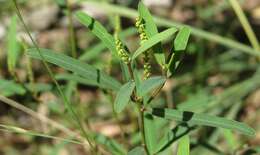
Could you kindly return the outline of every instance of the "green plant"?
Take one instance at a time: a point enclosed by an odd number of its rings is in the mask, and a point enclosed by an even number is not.
[[[179,65],[187,45],[191,31],[189,27],[185,26],[179,28],[173,27],[159,33],[155,23],[148,9],[140,2],[138,8],[139,15],[136,24],[137,30],[140,36],[141,43],[139,48],[134,52],[129,51],[125,43],[120,35],[121,31],[120,20],[116,18],[114,36],[109,33],[100,23],[88,15],[82,12],[75,13],[76,18],[101,40],[102,43],[99,48],[107,48],[112,52],[112,57],[117,63],[121,65],[123,80],[119,80],[105,72],[81,61],[76,59],[75,42],[71,39],[73,58],[48,49],[39,48],[30,35],[35,47],[28,49],[26,53],[31,57],[42,60],[44,65],[54,82],[64,102],[66,107],[82,132],[83,137],[87,139],[94,154],[96,147],[100,145],[104,147],[113,154],[128,154],[132,155],[141,154],[158,154],[168,150],[171,144],[179,140],[178,151],[178,155],[189,154],[189,147],[191,132],[199,128],[197,126],[207,126],[228,129],[225,133],[226,137],[230,137],[229,130],[236,130],[245,135],[252,136],[255,134],[254,130],[243,123],[221,117],[209,115],[205,113],[196,113],[191,110],[181,110],[181,108],[173,109],[163,106],[156,105],[156,98],[161,92],[167,80],[174,76],[177,68]],[[103,90],[110,92],[111,97],[115,98],[113,105],[114,111],[119,115],[131,105],[138,109],[139,117],[139,132],[142,136],[142,143],[132,149],[121,145],[114,140],[92,131],[86,132],[74,107],[66,97],[57,81],[60,79],[98,87]],[[0,125],[1,127],[13,132],[21,133],[50,138],[56,138],[10,126]],[[60,74],[55,76],[46,62],[53,64],[73,73]],[[163,41],[170,37],[172,41],[171,50],[166,52],[162,47]],[[8,83],[17,89],[11,89],[11,93],[25,93],[23,89],[13,83]],[[152,65],[160,66],[161,74],[157,75],[153,72]],[[62,139],[63,141],[82,144],[81,142],[68,139]],[[23,21],[18,8],[17,11],[19,17],[22,21],[29,35],[29,31]],[[70,25],[71,34],[73,39],[73,29]],[[174,128],[170,125],[176,120]],[[140,61],[139,57],[143,55],[143,59]],[[195,105],[188,105],[193,108]],[[69,18],[73,18],[70,13]],[[7,82],[2,80],[0,82]]]

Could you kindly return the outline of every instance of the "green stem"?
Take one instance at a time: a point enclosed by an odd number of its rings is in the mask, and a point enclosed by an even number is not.
[[[63,100],[65,104],[66,109],[68,109],[68,110],[80,129],[84,137],[85,137],[89,144],[91,148],[92,149],[93,149],[93,145],[90,140],[87,133],[83,127],[80,121],[79,120],[78,116],[74,110],[73,109],[70,102],[68,100],[62,91],[60,86],[57,81],[54,77],[54,75],[51,70],[45,59],[40,50],[37,44],[33,38],[32,37],[30,33],[28,28],[25,23],[18,7],[16,0],[12,0],[15,7],[16,12],[23,25],[24,28],[29,37],[36,49],[42,60],[43,64],[47,71],[49,75],[53,81],[57,88],[59,93]]]
[[[72,57],[76,58],[77,57],[76,46],[76,40],[75,31],[73,26],[72,13],[70,0],[67,0],[67,1],[66,5],[67,3],[68,17],[69,24],[68,26],[70,34],[70,39],[71,53]]]
[[[230,3],[238,18],[242,26],[245,31],[248,38],[254,49],[258,51],[260,50],[259,42],[251,26],[250,25],[248,20],[247,19],[247,18],[242,9],[240,6],[239,2],[236,0],[229,0]]]
[[[147,154],[149,155],[149,152],[147,148],[145,137],[144,122],[144,111],[143,102],[139,102],[141,103],[136,103],[138,104],[139,116],[140,121],[139,124],[139,129],[141,133],[142,139],[142,144]]]

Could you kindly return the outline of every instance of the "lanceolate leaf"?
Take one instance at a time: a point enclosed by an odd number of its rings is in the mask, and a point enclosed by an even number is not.
[[[158,87],[164,84],[166,80],[167,79],[161,76],[155,76],[157,77],[152,77],[146,80],[141,83],[139,88],[138,95],[141,97],[145,96],[145,95],[153,90]]]
[[[146,154],[144,148],[140,146],[138,146],[130,150],[127,154],[128,155],[145,155]]]
[[[148,36],[148,37],[152,37],[154,35],[158,33],[157,27],[153,19],[153,18],[148,9],[142,2],[139,2],[138,9],[139,14],[141,18],[145,21],[145,29]]]
[[[174,51],[180,51],[185,50],[188,42],[191,30],[186,26],[185,26],[181,28],[176,37],[174,41]]]
[[[115,79],[111,77],[99,70],[85,63],[81,62],[80,61],[65,55],[46,49],[40,49],[43,56],[46,60],[46,61],[59,66],[65,69],[73,72],[85,78],[89,81],[93,81],[93,85],[102,86],[102,88],[106,88],[114,90],[118,90],[120,88],[121,84]],[[38,59],[42,59],[36,50],[37,49],[31,48],[33,49],[28,49],[28,50],[27,54],[31,57]]]
[[[140,15],[140,16],[145,22],[145,29],[146,33],[148,36],[148,38],[150,38],[158,33],[158,30],[156,25],[151,14],[150,13],[147,7],[141,2],[140,2],[138,6],[138,11]],[[162,66],[165,64],[165,55],[164,55],[162,47],[160,42],[157,44],[152,48],[157,62]]]
[[[141,45],[142,46],[138,48],[134,54],[133,53],[132,59],[134,59],[141,54],[151,48],[158,43],[167,38],[171,36],[176,32],[177,32],[177,29],[175,28],[170,28],[166,30],[153,36],[146,41]]]
[[[226,119],[221,117],[213,116],[205,114],[197,114],[192,112],[184,111],[180,111],[172,109],[166,109],[168,108],[162,109],[158,108],[154,108],[151,113],[159,117],[164,117],[162,118],[178,121],[195,124],[196,125],[202,125],[214,127],[219,127],[227,129],[235,130],[240,132],[244,134],[249,136],[253,136],[255,133],[254,129],[253,129],[245,124],[243,123],[232,120]]]
[[[11,21],[8,32],[7,41],[8,50],[7,57],[8,68],[9,72],[14,73],[15,65],[16,67],[17,60],[19,53],[19,45],[16,38],[17,30],[16,25],[17,27],[17,20],[16,16],[13,16],[11,20]]]
[[[135,87],[135,83],[132,81],[131,81],[127,83],[122,86],[118,92],[118,93],[115,100],[114,107],[115,112],[119,113],[119,112],[123,111],[123,110],[126,106],[130,100],[131,96],[132,93]]]
[[[181,28],[176,37],[174,40],[173,47],[171,51],[172,53],[171,57],[168,64],[169,72],[169,76],[170,76],[174,73],[178,66],[180,62],[181,58],[181,56],[184,50],[185,50],[188,43],[189,38],[190,34],[190,29],[187,27],[185,26]]]
[[[179,140],[178,144],[178,148],[177,155],[188,155],[190,154],[189,151],[190,153],[189,149],[190,151],[189,145],[190,147],[190,142],[189,137],[190,136],[186,135],[184,136]]]
[[[148,150],[149,154],[154,154],[156,150],[157,144],[157,136],[154,120],[154,116],[149,113],[144,113],[144,123],[145,139],[145,143]]]
[[[91,32],[95,35],[104,43],[106,47],[110,49],[113,54],[116,55],[116,51],[114,39],[112,35],[108,33],[106,29],[97,21],[96,20],[85,13],[80,11],[79,11],[75,13],[76,17],[81,23],[89,28]]]

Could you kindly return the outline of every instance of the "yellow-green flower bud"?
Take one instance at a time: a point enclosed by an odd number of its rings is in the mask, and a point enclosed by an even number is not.
[[[135,26],[136,26],[139,33],[140,38],[141,42],[142,45],[145,41],[149,40],[148,39],[147,35],[145,31],[145,27],[144,22],[141,17],[137,17]],[[151,75],[151,65],[149,61],[150,59],[149,53],[147,50],[145,53],[144,51],[144,56],[143,58],[144,64],[143,68],[144,66],[144,79],[148,79]]]
[[[151,65],[149,61],[150,59],[149,53],[147,52],[145,52],[144,55],[143,59],[144,63],[144,67],[143,65],[144,69],[144,79],[148,79],[151,75]]]
[[[143,21],[141,17],[137,17],[135,26],[136,26],[139,33],[140,34],[141,44],[145,41],[149,39],[148,38],[145,32],[145,26]]]
[[[124,48],[123,44],[122,43],[116,34],[115,36],[116,50],[118,55],[123,62],[127,64],[130,62],[130,58],[128,53],[127,52]]]

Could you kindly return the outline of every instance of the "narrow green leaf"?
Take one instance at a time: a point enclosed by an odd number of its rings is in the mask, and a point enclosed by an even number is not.
[[[240,146],[239,145],[236,140],[234,135],[231,130],[225,129],[222,130],[225,140],[226,138],[227,143],[230,147],[232,149],[229,149],[233,151],[238,147],[236,146]]]
[[[142,82],[140,85],[138,93],[138,96],[142,97],[146,95],[146,94],[150,92],[156,88],[164,84],[166,80],[167,79],[161,76],[154,76],[156,77],[152,77]]]
[[[33,83],[29,83],[25,84],[25,87],[32,92],[34,91],[38,92],[42,92],[49,91],[52,89],[52,85],[50,84],[44,83],[40,83],[39,82],[32,84]]]
[[[16,38],[17,32],[17,18],[16,16],[12,16],[10,26],[9,24],[9,28],[7,38],[7,48],[8,50],[7,55],[7,59],[8,69],[11,74],[14,74],[14,70],[16,66],[18,55],[19,57],[19,45]]]
[[[115,112],[120,113],[126,106],[130,100],[131,96],[132,93],[135,87],[135,83],[132,81],[131,81],[127,83],[122,86],[118,92],[118,93],[115,100],[114,107]]]
[[[147,7],[141,2],[139,2],[138,9],[139,14],[141,18],[145,21],[145,30],[148,37],[149,38],[150,38],[158,33],[158,30],[156,25],[151,14],[150,13]],[[164,55],[161,43],[160,42],[157,44],[152,48],[156,61],[162,66],[165,64],[165,55]]]
[[[179,64],[180,64],[181,56],[184,50],[185,50],[188,43],[189,38],[190,34],[190,28],[186,26],[185,26],[181,28],[176,37],[174,40],[173,47],[171,51],[172,53],[170,59],[168,63],[168,74],[167,72],[168,77],[172,75],[176,70]]]
[[[0,79],[0,94],[1,94],[5,96],[19,95],[23,95],[27,92],[26,91],[20,84],[16,83],[13,81],[6,80],[4,79]]]
[[[46,49],[40,49],[43,56],[46,60],[46,61],[59,66],[65,69],[73,72],[85,78],[89,81],[93,82],[92,85],[96,85],[102,87],[102,88],[106,88],[114,90],[118,90],[120,88],[121,84],[115,79],[109,76],[98,69],[95,68],[90,65],[87,64],[68,56]],[[28,49],[28,50],[27,54],[31,57],[38,59],[42,59],[38,53],[35,48],[31,48],[33,49]]]
[[[138,11],[140,16],[145,22],[145,29],[148,36],[148,37],[152,37],[154,35],[158,33],[158,30],[156,25],[151,14],[150,13],[148,9],[143,3],[143,2],[140,1],[138,5]]]
[[[103,135],[99,133],[95,133],[94,135],[94,139],[97,144],[102,144],[100,145],[106,146],[104,147],[112,153],[110,154],[117,155],[125,155],[127,152],[125,148],[114,140]]]
[[[184,136],[179,140],[178,145],[177,155],[189,155],[190,153],[190,142],[189,137],[190,136],[186,135]]]
[[[181,28],[179,32],[178,32],[176,37],[174,41],[174,51],[182,51],[186,49],[188,42],[191,31],[189,27],[185,26]]]
[[[128,155],[145,155],[146,154],[144,148],[140,146],[138,146],[130,150],[127,154]]]
[[[214,116],[209,115],[205,114],[197,114],[192,112],[184,111],[180,111],[172,109],[164,108],[166,109],[155,108],[152,110],[152,114],[156,115],[154,116],[162,117],[166,119],[168,119],[178,121],[195,124],[198,125],[203,125],[213,127],[219,127],[227,129],[235,130],[240,132],[246,135],[251,136],[255,135],[255,130],[243,123],[235,121],[236,120],[230,120],[225,118]]]
[[[130,71],[129,73],[128,67],[124,62],[120,61],[120,65],[121,69],[124,82],[126,82],[130,80],[131,78]]]
[[[176,32],[177,32],[177,29],[173,27],[174,28],[170,28],[164,31],[153,36],[146,41],[141,45],[142,46],[138,48],[134,54],[133,53],[132,59],[134,59],[141,54],[151,48],[158,43],[167,38],[171,36]]]
[[[82,145],[82,143],[78,141],[70,139],[63,138],[49,135],[43,133],[39,133],[32,131],[28,130],[18,127],[10,125],[0,124],[0,131],[10,132],[15,133],[26,135],[40,137],[51,139],[59,140],[70,143],[78,144]]]
[[[144,124],[145,138],[145,142],[147,149],[149,153],[150,154],[154,154],[156,150],[157,144],[157,135],[155,126],[154,121],[154,116],[149,113],[145,112],[143,118],[144,116]]]
[[[90,31],[100,39],[108,49],[110,49],[113,54],[116,55],[117,55],[116,52],[115,42],[113,36],[107,32],[107,31],[102,25],[102,24],[97,21],[96,20],[85,13],[81,11],[79,11],[75,13],[77,20],[90,29]]]

